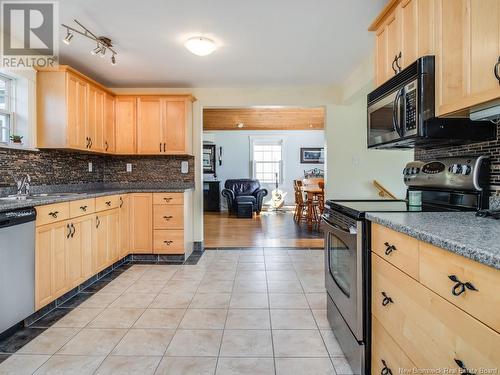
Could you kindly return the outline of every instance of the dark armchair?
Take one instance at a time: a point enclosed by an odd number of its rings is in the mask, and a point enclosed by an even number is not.
[[[248,203],[248,202],[252,203],[253,211],[258,213],[262,210],[263,199],[269,192],[265,189],[261,188],[259,181],[254,179],[230,179],[225,181],[225,189],[222,190],[222,196],[226,198],[228,209],[230,213],[236,213],[238,208],[238,204],[244,202]]]

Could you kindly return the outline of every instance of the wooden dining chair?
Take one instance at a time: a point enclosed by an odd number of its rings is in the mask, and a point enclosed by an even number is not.
[[[294,220],[299,223],[303,220],[307,219],[306,218],[304,214],[304,210],[305,211],[307,207],[302,190],[303,182],[300,180],[294,180],[295,203]]]

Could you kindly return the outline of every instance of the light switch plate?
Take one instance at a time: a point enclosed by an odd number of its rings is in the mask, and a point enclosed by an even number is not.
[[[132,172],[132,165],[131,163],[127,163],[126,166],[126,172]]]
[[[181,173],[183,174],[187,174],[189,171],[189,165],[187,161],[182,161],[181,164]]]
[[[88,165],[88,172],[92,172],[93,170],[93,166],[92,162],[89,162]]]

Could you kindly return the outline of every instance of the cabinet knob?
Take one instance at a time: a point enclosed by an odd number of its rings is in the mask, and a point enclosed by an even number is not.
[[[163,242],[168,246],[170,246],[173,242],[174,241],[168,240],[164,241]]]
[[[60,212],[57,211],[53,211],[55,212],[50,212],[47,214],[53,217],[53,218],[57,218],[58,217],[58,213]]]
[[[390,255],[393,251],[397,250],[395,246],[390,244],[387,242],[384,243],[384,244],[386,247],[385,251],[385,255]]]
[[[455,284],[452,288],[452,293],[454,296],[458,296],[462,294],[467,290],[475,291],[479,291],[478,290],[472,283],[468,282],[461,282],[456,275],[449,275],[448,277],[451,281],[455,282]]]
[[[381,292],[382,296],[384,297],[382,301],[382,305],[385,306],[386,306],[390,303],[394,303],[394,302],[391,297],[387,296],[388,295],[384,292]]]
[[[381,360],[383,367],[380,374],[383,375],[392,375],[392,371],[391,370],[387,365],[384,359]]]

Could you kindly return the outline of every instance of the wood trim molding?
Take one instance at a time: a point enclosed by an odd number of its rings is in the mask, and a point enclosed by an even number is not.
[[[204,109],[203,114],[203,128],[205,131],[226,130],[297,130],[320,130],[324,129],[325,115],[325,109],[321,107],[305,108],[307,107],[288,107],[284,108],[268,107],[257,107],[253,108],[230,108]],[[241,123],[244,127],[237,127]]]
[[[389,0],[387,4],[370,25],[368,29],[368,31],[376,31],[382,23],[384,23],[388,14],[393,11],[393,9],[397,7],[397,6],[401,0]]]

